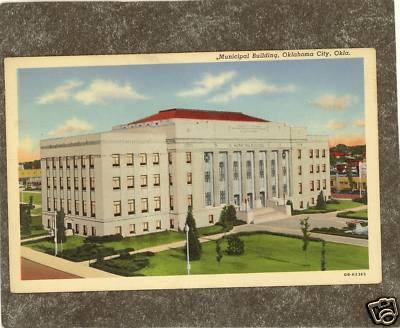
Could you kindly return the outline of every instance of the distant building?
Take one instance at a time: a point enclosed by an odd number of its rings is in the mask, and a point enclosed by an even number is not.
[[[27,188],[37,189],[41,189],[41,180],[42,182],[41,175],[41,169],[24,169],[20,167],[19,168],[19,184],[24,187]]]
[[[43,225],[50,228],[53,224],[55,210],[63,208],[66,213],[66,226],[79,235],[105,235],[119,233],[125,236],[137,235],[169,229],[183,229],[188,209],[191,206],[198,227],[211,225],[217,223],[222,207],[232,203],[240,213],[253,212],[270,207],[286,204],[287,200],[292,200],[295,210],[316,204],[318,194],[323,191],[325,197],[330,198],[328,137],[309,135],[306,128],[294,127],[249,116],[241,113],[179,109],[169,109],[143,119],[115,127],[109,132],[54,139],[41,140],[41,149]]]

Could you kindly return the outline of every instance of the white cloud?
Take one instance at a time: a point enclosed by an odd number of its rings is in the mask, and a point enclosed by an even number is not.
[[[355,97],[349,96],[350,95],[342,96],[338,96],[331,94],[327,94],[323,95],[317,99],[311,102],[311,104],[317,107],[328,110],[345,110],[350,104],[356,100]]]
[[[62,136],[74,134],[79,133],[83,133],[88,132],[94,129],[93,125],[86,121],[74,117],[71,119],[67,120],[62,124],[56,128],[48,132],[49,137],[50,136]]]
[[[293,92],[296,88],[292,85],[278,86],[253,77],[238,84],[234,84],[227,92],[217,95],[209,100],[209,102],[216,103],[220,103],[227,102],[241,96],[249,96],[258,94],[262,93],[269,94],[289,92]]]
[[[25,136],[19,140],[18,151],[18,161],[21,162],[31,161],[32,160],[40,158],[39,153],[38,144],[29,136]]]
[[[236,76],[236,72],[232,71],[227,71],[217,75],[213,75],[208,73],[204,75],[203,79],[193,82],[195,86],[191,89],[184,90],[177,93],[178,97],[193,97],[202,96],[206,95],[215,90],[219,88],[230,81]]]
[[[31,137],[27,136],[26,136],[22,138],[19,143],[19,149],[24,151],[31,152],[33,151],[34,147],[34,143]]]
[[[39,104],[48,104],[60,101],[65,101],[69,98],[71,97],[71,93],[72,89],[76,88],[82,85],[82,81],[68,81],[63,84],[57,87],[48,93],[38,97],[37,102]]]
[[[353,123],[355,127],[357,127],[361,128],[365,126],[365,121],[361,119],[357,119],[359,120],[355,120]]]
[[[328,129],[337,130],[342,129],[346,127],[346,123],[333,120],[332,120],[328,122],[326,126]]]
[[[131,85],[127,83],[124,85],[118,83],[111,80],[96,79],[92,81],[89,87],[75,94],[74,98],[78,101],[84,103],[85,105],[98,104],[103,104],[107,103],[107,101],[115,99],[119,100],[123,99],[138,100],[145,100],[149,98],[141,94],[136,91]]]

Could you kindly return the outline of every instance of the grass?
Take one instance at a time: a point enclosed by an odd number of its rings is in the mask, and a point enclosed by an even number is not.
[[[47,253],[51,253],[54,252],[54,243],[52,240],[48,239],[43,239],[45,240],[40,240],[23,243],[23,246],[26,246],[38,251]],[[72,249],[82,245],[84,240],[84,237],[78,236],[69,236],[68,238],[67,236],[67,240],[63,245],[63,250]]]
[[[20,201],[24,203],[29,203],[29,199],[31,195],[33,198],[33,204],[40,205],[41,205],[41,192],[35,192],[24,191],[20,192]]]
[[[225,231],[223,226],[221,225],[216,224],[216,225],[205,227],[197,228],[198,234],[200,236],[206,236],[221,233]]]
[[[294,215],[309,214],[325,213],[338,211],[352,208],[361,206],[364,204],[357,202],[352,201],[354,200],[338,200],[338,203],[329,203],[329,201],[326,205],[326,209],[320,210],[322,209],[316,209],[315,207],[311,207],[307,209],[303,210],[294,210],[292,214]]]
[[[245,254],[240,256],[229,256],[225,253],[219,265],[216,260],[215,242],[202,243],[202,256],[200,260],[191,262],[191,274],[200,274],[239,273],[274,272],[320,271],[320,263],[321,243],[314,241],[310,242],[307,254],[307,261],[302,250],[302,239],[272,235],[264,233],[239,236],[245,242]],[[366,247],[347,245],[327,242],[326,247],[327,270],[339,270],[362,269],[368,268],[368,251]],[[180,248],[161,252],[148,258],[149,262],[148,266],[133,272],[127,272],[123,275],[143,275],[147,276],[186,275],[186,260],[184,251]],[[127,261],[125,268],[129,271],[129,259],[119,259],[118,268],[124,267],[122,261]],[[226,240],[221,244],[224,251],[227,247]]]
[[[23,234],[21,235],[21,239],[25,239],[40,236],[49,234],[48,233],[44,228],[43,230],[42,220],[42,216],[40,215],[36,215],[38,216],[32,216],[32,219],[31,230],[30,234]]]
[[[337,217],[348,218],[355,219],[368,220],[368,210],[366,209],[362,209],[364,210],[354,211],[349,211],[341,212],[337,214]]]

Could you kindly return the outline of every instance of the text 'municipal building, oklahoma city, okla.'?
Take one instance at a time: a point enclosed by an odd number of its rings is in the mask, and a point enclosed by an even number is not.
[[[189,206],[199,227],[215,224],[224,205],[235,204],[239,219],[252,223],[274,217],[291,215],[286,204],[289,199],[296,210],[315,205],[321,190],[326,198],[330,198],[328,136],[308,135],[305,127],[291,127],[283,123],[272,122],[235,112],[212,111],[183,109],[168,109],[137,121],[117,126],[107,132],[45,140],[41,141],[41,154],[43,225],[48,228],[52,228],[56,210],[64,209],[66,227],[78,235],[106,235],[120,233],[125,237],[160,231],[183,229]]]

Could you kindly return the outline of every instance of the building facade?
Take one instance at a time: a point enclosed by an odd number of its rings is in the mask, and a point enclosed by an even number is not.
[[[283,123],[270,122],[240,113],[178,109],[169,109],[137,121],[114,127],[110,132],[46,140],[41,141],[43,225],[49,228],[53,225],[55,211],[63,208],[66,215],[66,227],[81,235],[105,235],[120,233],[124,236],[131,236],[171,229],[175,230],[184,228],[188,207],[192,209],[198,227],[215,224],[224,205],[234,204],[238,211],[248,212],[268,207],[272,204],[283,205],[290,199],[295,209],[300,209],[315,205],[318,194],[322,191],[326,198],[330,198],[329,160],[328,137],[307,135],[307,128],[291,127]]]

